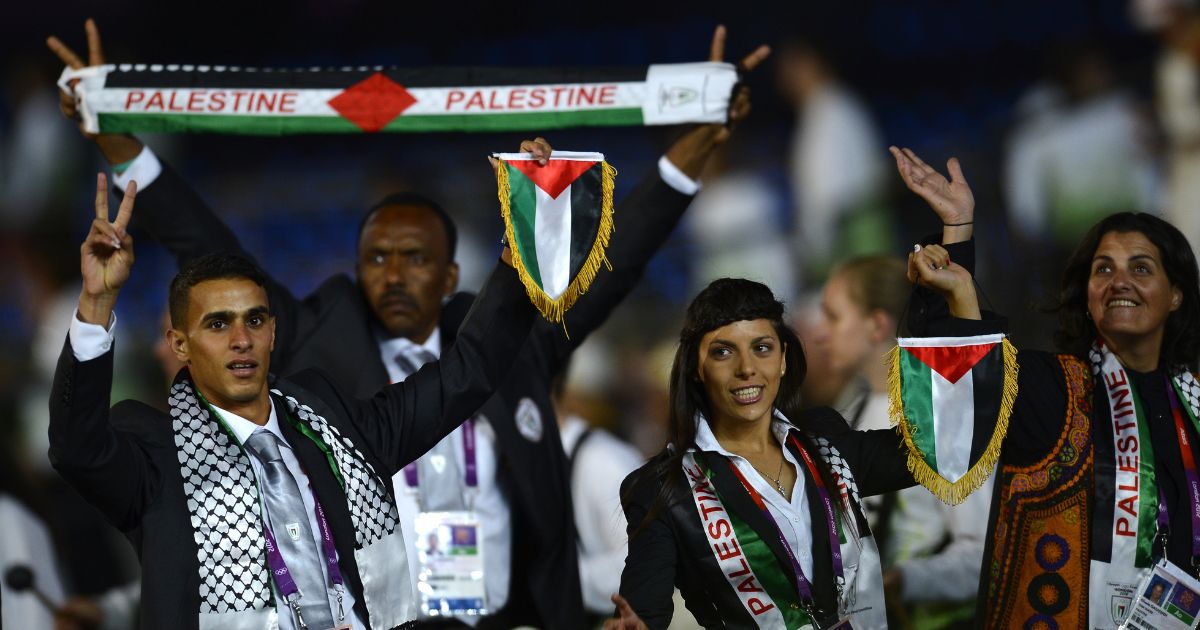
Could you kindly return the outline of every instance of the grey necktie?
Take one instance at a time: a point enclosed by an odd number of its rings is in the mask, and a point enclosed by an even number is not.
[[[259,482],[271,528],[282,556],[301,594],[300,609],[305,625],[313,629],[332,628],[334,624],[323,572],[321,554],[314,540],[302,497],[298,485],[282,459],[275,433],[259,428],[244,442],[249,452],[262,463],[265,477]],[[280,602],[280,614],[284,614],[288,604]]]
[[[421,508],[426,511],[454,511],[466,509],[462,476],[455,454],[454,439],[448,435],[417,461],[419,476],[419,492],[421,496]],[[420,367],[436,358],[430,351],[421,346],[410,344],[401,349],[395,360],[406,373],[406,378],[416,372]]]

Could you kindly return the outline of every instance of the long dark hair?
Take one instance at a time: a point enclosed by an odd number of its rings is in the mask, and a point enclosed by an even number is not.
[[[1183,298],[1179,308],[1170,313],[1166,321],[1161,350],[1161,360],[1167,365],[1182,365],[1195,372],[1200,354],[1200,273],[1194,253],[1185,236],[1170,223],[1147,213],[1122,212],[1105,217],[1090,229],[1070,257],[1064,270],[1057,302],[1050,309],[1058,314],[1058,326],[1053,339],[1060,350],[1084,357],[1099,334],[1088,312],[1087,291],[1093,259],[1103,237],[1110,232],[1125,233],[1137,232],[1143,235],[1158,248],[1169,282],[1181,291]]]
[[[684,496],[686,486],[681,472],[683,455],[694,446],[696,435],[695,419],[697,411],[711,419],[711,410],[704,387],[699,378],[699,358],[700,342],[706,333],[734,322],[764,319],[771,323],[783,347],[786,368],[781,378],[774,407],[794,422],[800,417],[801,403],[800,388],[807,370],[806,359],[798,336],[783,320],[784,306],[765,285],[750,280],[723,278],[712,282],[694,298],[687,310],[670,376],[668,433],[669,455],[647,470],[648,474],[634,482],[659,484],[658,496],[646,517],[631,536],[636,535],[666,507]],[[820,474],[827,487],[836,487],[827,463],[820,457],[814,457]],[[810,440],[801,434],[799,438],[807,451],[816,452]]]

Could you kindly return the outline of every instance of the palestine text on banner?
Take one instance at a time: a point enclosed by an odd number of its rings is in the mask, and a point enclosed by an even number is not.
[[[498,195],[513,263],[533,303],[549,322],[562,322],[565,313],[588,288],[602,264],[606,263],[605,252],[613,227],[612,199],[615,171],[599,153],[554,151],[545,166],[528,154],[493,154],[498,161],[497,169]]]
[[[917,481],[945,503],[958,504],[983,483],[994,469],[1017,392],[1016,350],[1002,334],[956,338],[901,338],[889,358],[891,369],[889,380],[890,415],[899,426],[909,454],[908,466]]]
[[[630,68],[418,68],[264,69],[218,66],[122,64],[63,70],[59,87],[78,96],[85,129],[91,133],[186,132],[273,135],[305,133],[332,133],[538,130],[584,126],[626,126],[724,122],[738,72],[727,63],[705,62]]]

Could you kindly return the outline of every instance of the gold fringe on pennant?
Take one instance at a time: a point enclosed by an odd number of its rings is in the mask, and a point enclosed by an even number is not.
[[[564,319],[565,313],[591,285],[602,263],[611,271],[612,267],[605,254],[614,228],[613,215],[613,194],[617,170],[605,161],[601,163],[601,213],[596,240],[577,275],[573,278],[562,295],[555,299],[550,298],[531,276],[517,246],[511,213],[511,192],[507,169],[507,162],[499,159],[500,164],[497,169],[498,196],[513,265],[532,303],[548,322],[562,323],[566,332]]]
[[[981,486],[993,472],[1008,428],[1011,414],[1018,392],[1018,374],[1017,351],[1007,337],[1002,340],[1004,371],[1001,403],[994,431],[984,452],[976,463],[956,483],[948,481],[929,466],[923,454],[916,444],[915,435],[917,428],[905,417],[901,395],[900,370],[901,349],[898,345],[890,351],[886,359],[891,365],[888,378],[889,412],[892,424],[900,427],[904,445],[908,450],[907,466],[917,482],[946,504],[955,505],[962,503],[967,497]]]

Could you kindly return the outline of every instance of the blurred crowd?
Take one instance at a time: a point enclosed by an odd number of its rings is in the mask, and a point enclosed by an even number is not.
[[[892,345],[908,296],[901,256],[921,236],[938,228],[903,191],[885,150],[890,143],[912,146],[936,166],[956,154],[977,191],[978,279],[995,310],[1013,316],[1012,335],[1027,346],[1050,348],[1048,318],[1038,311],[1056,285],[1059,263],[1088,226],[1108,213],[1132,208],[1159,213],[1200,243],[1200,11],[1185,0],[1004,3],[1003,16],[985,3],[875,3],[799,12],[790,26],[764,16],[651,16],[633,26],[603,18],[595,30],[574,21],[547,25],[548,38],[534,45],[512,24],[490,35],[433,27],[430,37],[389,45],[373,30],[361,41],[315,42],[309,55],[263,54],[264,43],[241,43],[229,53],[194,35],[180,38],[188,50],[165,48],[160,36],[143,48],[131,27],[101,15],[113,61],[173,61],[259,52],[241,62],[290,65],[368,61],[381,64],[542,65],[541,48],[556,50],[572,40],[610,42],[612,53],[574,52],[553,63],[628,65],[693,60],[705,52],[693,49],[718,17],[730,24],[735,50],[766,39],[774,48],[770,62],[751,79],[756,111],[701,177],[703,187],[680,229],[655,258],[641,286],[575,356],[557,401],[562,416],[626,442],[622,476],[664,445],[667,377],[684,304],[712,279],[729,276],[760,280],[788,304],[812,368],[805,386],[807,404],[834,406],[861,429],[887,426],[882,354]],[[122,593],[109,590],[135,581],[137,563],[126,543],[51,471],[47,457],[47,403],[51,378],[78,292],[78,244],[87,225],[93,173],[102,165],[95,149],[58,110],[56,58],[37,47],[47,34],[73,35],[81,18],[37,16],[21,29],[26,47],[0,66],[0,259],[0,286],[0,516],[14,500],[49,525],[45,540],[20,543],[52,600],[109,593],[108,606],[120,606]],[[145,142],[191,180],[271,274],[301,296],[334,272],[350,272],[363,203],[393,190],[416,189],[439,201],[458,222],[461,287],[477,289],[496,252],[500,225],[486,152],[514,149],[520,135],[433,135],[268,137],[148,136]],[[981,527],[906,492],[871,507],[895,544],[882,546],[897,624],[934,628],[967,623],[974,604],[974,582],[963,593],[930,592],[903,576],[923,557],[953,553]],[[142,360],[161,342],[166,285],[176,266],[167,251],[143,238],[138,243],[138,270],[123,296],[114,398],[159,399],[177,366],[161,351],[162,366]],[[556,148],[603,151],[618,170],[618,199],[653,165],[675,130],[641,128],[544,132]],[[308,21],[355,22],[345,14],[313,4],[296,9]],[[0,531],[0,556],[21,551]],[[272,234],[286,230],[292,247],[274,248]],[[457,37],[451,53],[437,37]],[[118,2],[114,12],[128,16],[133,10]]]

